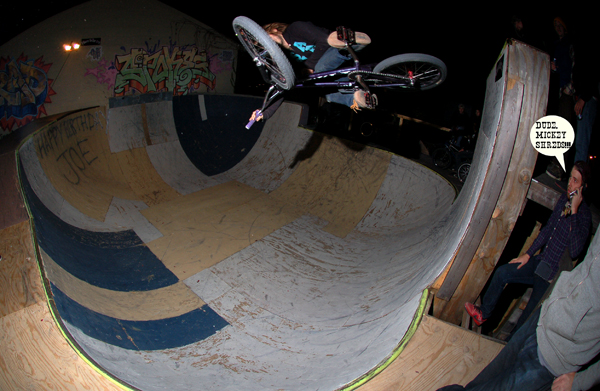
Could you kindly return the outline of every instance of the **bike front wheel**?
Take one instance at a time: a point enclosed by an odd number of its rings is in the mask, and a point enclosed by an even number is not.
[[[266,82],[277,85],[285,90],[289,90],[294,86],[295,80],[294,72],[289,61],[276,42],[272,40],[264,29],[251,19],[243,16],[237,16],[233,22],[233,26],[235,33],[248,53],[249,53],[263,75]]]
[[[375,66],[373,72],[384,76],[381,80],[377,81],[376,85],[385,87],[389,83],[391,87],[408,88],[423,90],[427,90],[435,87],[439,85],[445,80],[447,73],[446,65],[442,61],[435,57],[430,55],[417,53],[408,53],[391,57],[381,62]]]

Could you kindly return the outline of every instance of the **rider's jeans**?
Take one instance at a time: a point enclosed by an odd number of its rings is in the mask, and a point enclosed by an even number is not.
[[[316,73],[329,71],[334,70],[341,66],[343,63],[351,58],[349,55],[344,55],[336,48],[330,47],[323,55],[319,60],[315,66],[314,72]]]
[[[347,60],[351,59],[351,56],[342,54],[338,48],[330,47],[323,55],[314,68],[315,73],[324,72],[336,69],[342,65]],[[325,99],[329,102],[345,105],[349,107],[353,105],[354,97],[353,90],[348,92],[339,92],[327,94]],[[356,51],[361,50],[365,46],[357,45],[352,47]],[[348,80],[346,77],[339,79],[340,80]]]

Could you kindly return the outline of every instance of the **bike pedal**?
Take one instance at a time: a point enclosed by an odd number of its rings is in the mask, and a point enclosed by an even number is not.
[[[378,99],[376,95],[375,94],[367,93],[366,94],[366,102],[369,109],[374,109],[378,104]]]
[[[337,30],[337,36],[339,40],[345,42],[349,44],[354,44],[355,42],[355,34],[353,30],[340,26],[341,27],[337,27],[336,32]]]

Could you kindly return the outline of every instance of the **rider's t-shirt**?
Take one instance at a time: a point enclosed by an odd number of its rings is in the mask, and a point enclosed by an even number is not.
[[[284,38],[291,48],[293,57],[310,69],[314,69],[319,60],[327,50],[331,47],[327,41],[331,31],[325,28],[319,27],[310,22],[297,21],[290,24],[282,34]],[[280,96],[267,107],[263,113],[263,119],[267,120],[274,114],[281,105],[284,97]]]
[[[294,57],[298,60],[304,62],[305,66],[310,69],[314,69],[319,60],[330,47],[327,40],[331,32],[324,28],[319,27],[310,22],[297,21],[290,24],[283,33],[283,37],[290,46]]]

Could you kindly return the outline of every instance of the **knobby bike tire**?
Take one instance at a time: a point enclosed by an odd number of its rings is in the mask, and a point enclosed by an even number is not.
[[[270,79],[264,81],[275,84],[285,90],[289,90],[295,85],[295,75],[290,62],[276,42],[272,40],[264,29],[248,17],[239,16],[234,19],[232,24],[236,35],[239,39],[246,50],[251,56],[255,62],[257,66],[264,66],[267,72],[266,77]]]
[[[390,76],[389,83],[397,82],[400,78],[407,81],[405,88],[411,88],[423,90],[434,88],[444,82],[447,74],[447,69],[445,63],[433,56],[419,53],[408,53],[391,57],[384,60],[376,65],[373,72]],[[408,81],[408,70],[413,72],[415,83],[411,85]],[[385,86],[385,80],[378,83],[381,86]]]

